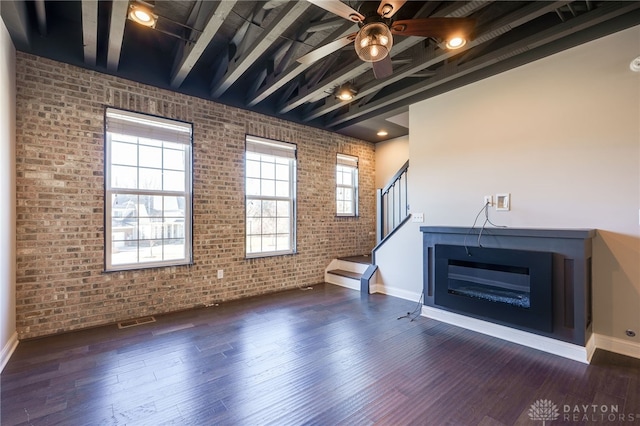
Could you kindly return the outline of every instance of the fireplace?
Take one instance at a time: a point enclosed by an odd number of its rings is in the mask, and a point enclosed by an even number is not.
[[[423,235],[423,290],[424,300],[423,315],[446,321],[455,321],[456,325],[473,327],[480,331],[489,327],[488,323],[520,333],[545,337],[584,347],[592,334],[591,287],[592,241],[596,231],[589,229],[539,229],[495,228],[485,229],[480,237],[478,228],[425,226],[420,228]],[[534,339],[527,337],[519,341]],[[486,325],[477,325],[479,321]]]
[[[467,315],[521,329],[551,332],[553,327],[552,314],[552,253],[523,250],[516,250],[437,244],[435,248],[435,304]]]

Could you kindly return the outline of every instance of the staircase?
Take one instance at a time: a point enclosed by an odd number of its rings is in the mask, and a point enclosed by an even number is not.
[[[325,282],[357,290],[364,294],[369,294],[378,268],[375,264],[375,252],[383,244],[401,227],[408,222],[411,216],[408,204],[407,183],[409,162],[408,160],[392,178],[385,188],[377,190],[377,223],[376,227],[377,243],[370,255],[364,255],[343,257],[332,260],[325,270]]]
[[[345,287],[356,290],[362,291],[364,285],[364,292],[369,293],[369,282],[377,268],[372,263],[370,255],[360,255],[356,256],[343,257],[332,260],[325,270],[325,282]]]

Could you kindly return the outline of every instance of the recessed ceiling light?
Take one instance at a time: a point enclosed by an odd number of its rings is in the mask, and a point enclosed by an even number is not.
[[[462,47],[466,44],[466,39],[462,37],[458,36],[454,37],[450,38],[452,39],[447,40],[446,44],[445,44],[448,49],[458,49]]]
[[[377,135],[380,136],[387,136],[388,134],[388,132],[384,130],[381,130],[377,132]]]
[[[344,101],[348,101],[352,100],[357,93],[357,91],[351,83],[345,83],[336,89],[334,93],[337,99]]]
[[[157,20],[157,15],[153,14],[151,8],[143,4],[139,3],[132,3],[129,8],[128,18],[133,21],[147,27],[155,27]]]

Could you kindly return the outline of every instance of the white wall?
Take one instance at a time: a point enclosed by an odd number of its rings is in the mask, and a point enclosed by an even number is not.
[[[406,162],[409,158],[409,137],[405,136],[378,143],[375,146],[375,162],[376,166],[375,177],[375,188],[384,188],[395,174]]]
[[[598,232],[594,244],[594,332],[638,348],[639,338],[628,338],[624,333],[628,327],[640,335],[640,74],[629,71],[629,62],[640,54],[640,27],[635,27],[543,59],[411,106],[410,111],[410,150],[409,193],[412,211],[425,213],[425,225],[470,226],[483,204],[483,195],[509,192],[512,196],[512,210],[508,212],[491,211],[490,219],[497,224],[519,227],[548,228],[597,228]],[[409,223],[404,239],[386,261],[404,270],[402,280],[384,283],[398,291],[414,291],[422,286],[422,263],[414,254],[422,250],[419,224]]]
[[[16,197],[15,162],[15,99],[16,95],[15,86],[15,50],[4,23],[0,18],[0,207],[0,372],[4,366],[16,344],[15,299],[16,255],[15,251]]]

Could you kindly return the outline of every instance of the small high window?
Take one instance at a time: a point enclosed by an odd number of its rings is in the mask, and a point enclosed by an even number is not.
[[[336,177],[336,214],[339,216],[358,216],[358,157],[341,154],[337,154]]]

